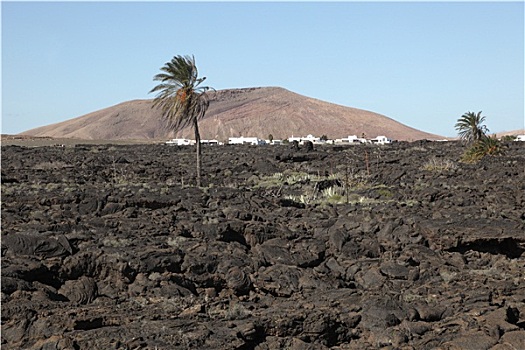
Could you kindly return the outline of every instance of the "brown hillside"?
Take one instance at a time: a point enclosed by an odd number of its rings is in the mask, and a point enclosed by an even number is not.
[[[518,130],[507,131],[497,132],[496,135],[497,137],[512,136],[522,135],[525,134],[525,129],[516,129]]]
[[[277,139],[310,134],[317,136],[326,135],[330,138],[338,138],[365,133],[369,137],[385,135],[393,139],[402,140],[437,139],[442,137],[411,128],[382,115],[368,111],[338,105],[303,96],[281,88],[271,87],[220,90],[212,94],[212,102],[204,120],[199,123],[202,138],[224,140],[234,136],[255,136],[266,139],[270,133]],[[193,131],[189,128],[181,131],[175,135],[164,127],[160,111],[151,108],[151,100],[133,100],[66,121],[26,131],[26,135],[68,138],[117,140],[128,139],[167,139],[175,136],[193,138]]]

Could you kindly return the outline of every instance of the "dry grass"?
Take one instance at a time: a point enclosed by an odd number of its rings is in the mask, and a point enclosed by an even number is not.
[[[451,171],[456,169],[457,168],[457,164],[449,159],[445,159],[433,157],[428,160],[422,167],[422,169],[427,171],[438,172]]]

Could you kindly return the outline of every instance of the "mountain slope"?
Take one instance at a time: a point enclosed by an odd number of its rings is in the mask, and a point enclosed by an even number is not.
[[[268,87],[220,90],[211,94],[212,100],[206,116],[199,124],[202,139],[226,140],[233,136],[255,136],[266,139],[270,133],[275,139],[312,134],[316,136],[326,135],[330,138],[339,138],[348,136],[366,134],[368,138],[383,135],[399,140],[436,139],[441,137],[409,127],[377,113],[338,105],[300,95],[281,88]],[[165,128],[160,111],[151,108],[151,100],[135,100],[126,102],[76,118],[26,131],[22,134],[37,136],[64,137],[87,139],[164,139],[174,137],[193,138],[193,131],[189,127],[175,134]]]

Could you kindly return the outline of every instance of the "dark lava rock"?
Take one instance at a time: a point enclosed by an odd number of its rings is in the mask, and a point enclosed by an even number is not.
[[[67,297],[71,301],[75,303],[83,304],[87,304],[93,302],[97,295],[97,288],[95,280],[93,278],[85,277],[84,276],[77,280],[67,280],[58,292]]]
[[[525,348],[525,146],[521,143],[507,143],[504,156],[483,159],[475,165],[458,162],[465,147],[459,143],[406,142],[378,147],[359,145],[347,146],[203,147],[203,187],[195,187],[194,151],[190,148],[159,145],[80,145],[76,147],[2,147],[1,288],[2,327],[1,349],[260,349],[483,349],[500,350]]]

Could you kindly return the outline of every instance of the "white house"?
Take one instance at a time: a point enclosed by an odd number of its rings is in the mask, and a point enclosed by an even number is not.
[[[374,144],[387,144],[392,143],[392,140],[388,138],[385,136],[377,136],[376,138],[369,140]]]
[[[325,143],[321,141],[319,137],[316,137],[310,134],[305,137],[295,137],[293,136],[287,139],[291,143],[295,141],[300,142],[298,143],[302,144],[307,141],[309,141],[315,144],[323,143]]]
[[[525,135],[518,135],[515,139],[514,141],[525,141]]]
[[[246,137],[240,136],[242,137],[230,137],[228,141],[228,144],[234,144],[253,145],[262,145],[266,144],[265,140],[260,139],[256,137]]]
[[[364,138],[360,138],[355,135],[351,135],[346,138],[338,139],[335,140],[335,143],[343,143],[356,144],[367,143],[368,141]]]
[[[302,138],[302,142],[309,141],[313,143],[320,143],[320,141],[321,141],[319,137],[315,137],[311,134],[307,135],[306,137]]]
[[[175,138],[165,142],[167,143],[165,144],[170,145],[185,146],[194,145],[195,143],[195,141],[193,140],[177,138]]]
[[[220,141],[214,139],[210,140],[201,140],[201,144],[206,145],[222,145],[222,142],[218,142]]]

